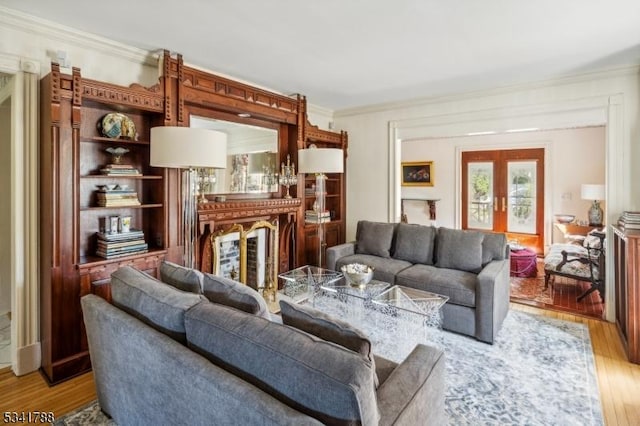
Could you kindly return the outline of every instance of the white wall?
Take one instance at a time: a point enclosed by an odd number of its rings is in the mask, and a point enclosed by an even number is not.
[[[11,213],[10,205],[11,175],[11,166],[10,162],[11,156],[11,100],[9,97],[0,107],[0,193],[3,201],[0,205],[0,248],[0,316],[11,310],[11,261],[10,250],[11,242],[10,235]]]
[[[591,203],[580,198],[580,184],[585,183],[605,183],[605,128],[601,126],[585,128],[548,131],[539,131],[505,134],[429,139],[416,139],[401,142],[401,161],[434,161],[434,187],[401,187],[402,198],[437,199],[437,226],[455,227],[456,207],[460,204],[461,196],[457,189],[455,176],[456,164],[459,160],[456,151],[467,151],[487,149],[546,148],[546,177],[545,209],[550,215],[559,213],[576,215],[576,219],[587,220],[587,213]],[[423,202],[405,202],[405,211],[411,223],[430,224],[429,218]],[[556,235],[552,242],[560,242],[560,236]]]
[[[51,61],[57,62],[56,51],[66,51],[70,66],[61,70],[66,73],[71,73],[71,66],[80,68],[83,77],[126,86],[136,83],[146,86],[152,86],[158,82],[158,62],[160,51],[153,52],[140,49],[38,18],[0,6],[0,53],[25,57],[38,61],[41,65],[41,76],[49,74]],[[332,120],[332,111],[313,105],[313,99],[307,99],[308,116],[311,123],[323,129],[328,129]],[[234,77],[219,73],[214,70],[203,70],[233,79]],[[247,81],[237,80],[251,85],[259,86]],[[189,64],[189,57],[184,57],[185,64]]]
[[[398,140],[454,137],[477,131],[495,131],[500,133],[509,129],[534,127],[542,129],[554,129],[605,124],[609,118],[617,121],[611,128],[619,130],[613,141],[608,141],[605,156],[605,171],[608,182],[622,182],[617,187],[607,186],[609,205],[613,207],[607,212],[607,222],[612,223],[621,211],[640,208],[640,169],[631,165],[640,163],[639,71],[636,66],[611,71],[582,75],[558,80],[444,97],[340,111],[335,112],[335,127],[349,131],[349,148],[347,166],[347,240],[354,238],[357,221],[363,219],[379,221],[398,220],[391,217],[395,187],[389,173],[394,173],[393,164],[400,164],[399,142],[394,149],[394,139]],[[452,163],[451,157],[431,148],[426,159],[436,159],[434,192],[453,188],[450,181],[455,178],[456,170],[441,166]],[[564,157],[559,153],[556,161],[563,161],[568,171],[578,167],[573,155]],[[564,207],[554,195],[554,208]],[[613,116],[607,118],[608,106],[613,105]],[[451,220],[439,213],[439,222]],[[452,212],[450,206],[444,208],[449,216]]]

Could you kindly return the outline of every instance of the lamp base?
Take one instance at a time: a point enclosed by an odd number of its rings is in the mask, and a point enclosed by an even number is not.
[[[594,201],[588,213],[589,226],[602,226],[603,222],[603,211],[600,206],[599,202],[594,200]]]

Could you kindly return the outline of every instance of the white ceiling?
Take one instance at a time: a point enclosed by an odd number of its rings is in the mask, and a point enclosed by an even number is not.
[[[624,65],[640,63],[640,0],[252,0],[134,0],[111,0],[106,3],[84,0],[0,0],[0,5],[148,50],[166,49],[182,54],[186,63],[235,77],[285,94],[298,93],[306,95],[311,103],[336,110],[353,107],[503,86]]]

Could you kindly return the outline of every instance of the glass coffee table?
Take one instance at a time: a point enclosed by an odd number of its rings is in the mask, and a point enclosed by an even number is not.
[[[278,292],[278,299],[296,303],[307,304],[321,311],[346,321],[363,331],[371,340],[377,353],[395,361],[402,361],[418,343],[439,344],[442,321],[442,306],[448,301],[448,297],[434,293],[374,280],[362,288],[348,284],[341,273],[314,267],[303,267],[280,275],[285,281],[284,288]]]

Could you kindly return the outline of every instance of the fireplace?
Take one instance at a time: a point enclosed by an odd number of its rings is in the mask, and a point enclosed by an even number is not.
[[[267,267],[273,268],[271,274],[275,277],[280,273],[293,269],[295,262],[295,240],[293,236],[296,226],[297,213],[301,205],[301,199],[292,199],[231,200],[222,202],[199,203],[198,208],[198,267],[202,272],[215,273],[223,270],[218,269],[219,260],[214,259],[214,249],[216,245],[213,239],[223,235],[237,233],[234,237],[228,237],[230,241],[237,240],[241,250],[242,238],[238,235],[251,229],[256,223],[265,222],[272,224],[277,223],[277,233],[267,230],[263,240],[266,247],[258,250],[269,254],[257,260],[267,266],[261,268],[259,262],[255,269],[266,271]],[[230,265],[235,265],[233,272],[237,273],[237,280],[241,280],[241,267],[244,261],[240,257]],[[249,277],[252,268],[247,267],[242,277],[249,282],[260,282],[259,278],[254,279]],[[246,251],[246,262],[253,262],[251,255]],[[247,245],[252,246],[252,235],[247,237]],[[233,268],[229,268],[223,273],[230,273]]]
[[[212,270],[214,274],[240,281],[261,292],[269,288],[274,288],[277,284],[277,273],[279,228],[278,219],[271,221],[256,221],[249,225],[235,224],[212,233],[210,237],[212,256]]]

